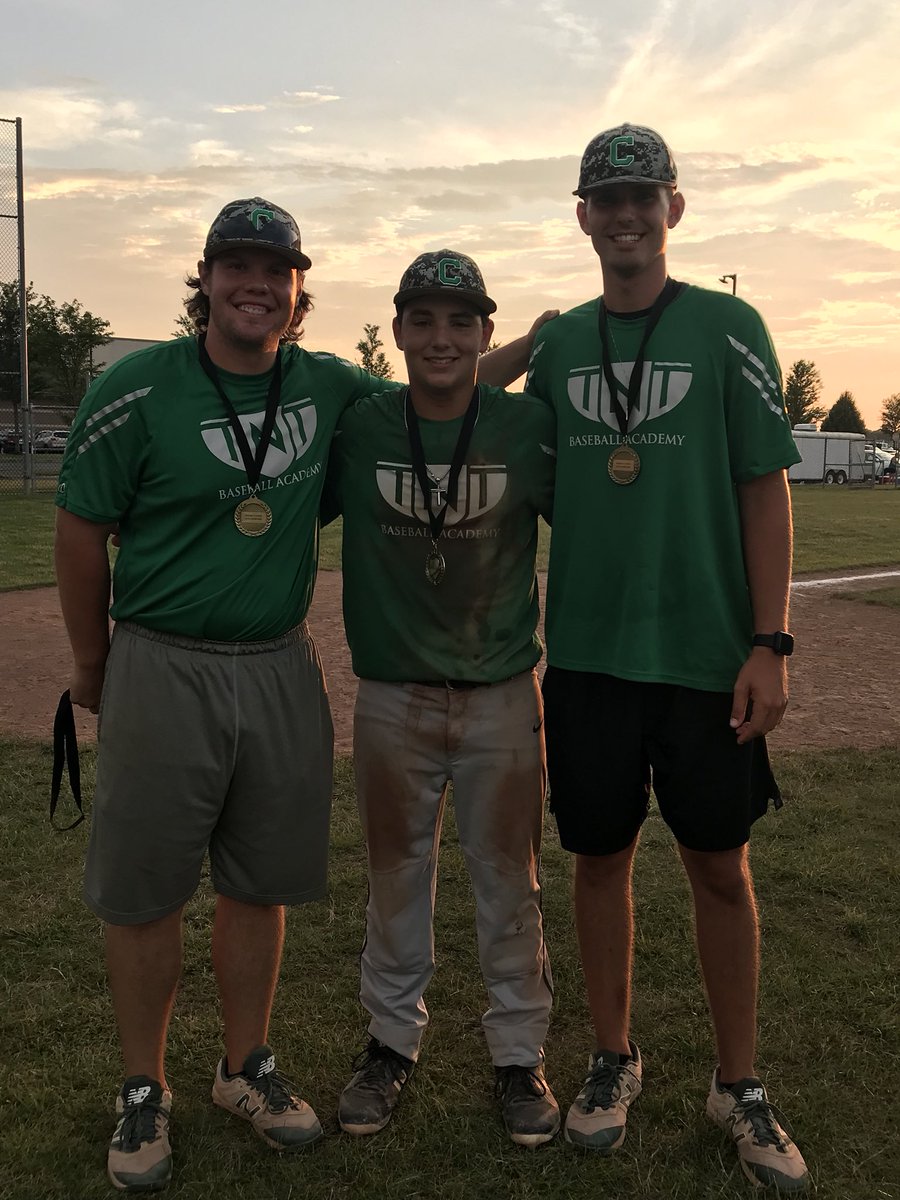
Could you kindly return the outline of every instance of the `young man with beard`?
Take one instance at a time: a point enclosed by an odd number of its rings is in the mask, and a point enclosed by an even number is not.
[[[508,1133],[515,1143],[533,1147],[550,1140],[559,1128],[559,1111],[543,1074],[543,1050],[552,996],[540,902],[539,862],[546,777],[540,694],[534,668],[540,656],[535,562],[538,515],[551,516],[555,422],[548,405],[475,383],[477,360],[490,342],[495,308],[475,262],[457,251],[444,249],[419,256],[404,273],[395,300],[394,336],[405,357],[410,388],[358,401],[340,420],[329,478],[334,486],[334,507],[343,513],[344,618],[359,690],[353,725],[358,804],[367,845],[369,889],[359,997],[370,1015],[369,1040],[340,1099],[339,1118],[344,1131],[363,1136],[384,1129],[416,1064],[428,1015],[423,996],[435,966],[433,920],[441,823],[451,781],[459,839],[474,891],[480,964],[490,1003],[482,1025],[494,1065],[496,1094]]]
[[[213,1083],[213,1102],[245,1120],[276,1151],[304,1147],[323,1134],[317,1115],[276,1067],[267,1032],[284,937],[284,906],[319,899],[325,892],[332,770],[332,725],[318,654],[305,621],[314,583],[322,484],[333,431],[343,410],[361,396],[385,389],[385,382],[332,355],[307,353],[296,344],[310,303],[303,286],[309,264],[295,220],[281,208],[257,197],[227,204],[210,228],[189,309],[200,334],[143,350],[113,366],[91,387],[76,418],[59,478],[56,558],[61,603],[74,654],[71,701],[100,713],[98,773],[85,875],[86,902],[106,923],[106,960],[126,1069],[107,1166],[111,1182],[121,1190],[157,1190],[172,1174],[168,1133],[171,1099],[164,1060],[168,1024],[182,967],[182,909],[196,889],[207,849],[216,897],[212,950],[226,1043]],[[107,538],[117,527],[122,534],[111,607]],[[117,622],[110,646],[108,611]]]
[[[671,153],[657,132],[625,124],[595,136],[582,157],[576,216],[600,261],[604,293],[542,328],[535,342],[527,390],[549,401],[557,411],[559,456],[547,602],[548,667],[544,687],[551,800],[564,846],[576,855],[575,900],[578,934],[596,1043],[585,1085],[567,1113],[566,1137],[580,1146],[607,1154],[623,1143],[628,1108],[643,1086],[641,1056],[629,1030],[633,932],[631,893],[632,864],[652,782],[661,814],[674,833],[693,894],[698,949],[719,1051],[706,1112],[734,1138],[745,1174],[755,1182],[801,1191],[809,1178],[802,1158],[769,1101],[754,1067],[759,929],[747,851],[751,822],[777,797],[763,737],[780,722],[787,701],[788,603],[791,554],[791,511],[785,468],[798,460],[784,411],[779,368],[766,328],[756,311],[735,297],[677,283],[666,275],[666,238],[685,213]]]

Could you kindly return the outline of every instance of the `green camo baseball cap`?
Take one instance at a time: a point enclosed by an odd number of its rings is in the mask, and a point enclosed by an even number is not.
[[[311,260],[302,252],[299,227],[294,219],[286,210],[259,197],[234,200],[224,207],[212,223],[207,237],[204,253],[206,261],[227,250],[248,247],[268,249],[284,257],[300,270],[311,268]]]
[[[583,196],[586,192],[612,183],[625,182],[657,184],[673,187],[677,185],[677,170],[671,151],[661,136],[651,128],[630,124],[624,124],[599,134],[590,141],[582,157],[578,185],[573,194]]]
[[[404,272],[394,302],[398,308],[411,300],[429,295],[454,295],[471,304],[488,316],[497,310],[497,304],[487,296],[484,281],[478,266],[470,257],[449,248],[419,255]]]

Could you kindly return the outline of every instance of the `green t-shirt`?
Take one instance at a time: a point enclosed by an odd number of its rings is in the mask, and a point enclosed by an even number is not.
[[[447,566],[443,580],[437,586],[427,580],[424,567],[431,548],[431,535],[421,490],[414,477],[401,393],[389,393],[359,401],[341,417],[329,469],[329,504],[343,512],[343,619],[357,676],[386,681],[434,681],[449,679],[494,683],[534,666],[542,649],[535,632],[538,610],[535,565],[538,514],[550,515],[554,466],[555,423],[552,411],[540,401],[481,386],[478,418],[460,475],[456,507],[449,507],[439,545]],[[462,417],[444,422],[419,418],[427,468],[437,480],[447,473],[462,425]]]
[[[360,396],[385,389],[385,382],[332,355],[310,353],[293,344],[283,349],[281,404],[255,493],[272,509],[271,528],[260,536],[246,536],[235,527],[234,508],[251,494],[243,462],[221,399],[199,365],[196,339],[184,338],[136,352],[110,367],[88,390],[73,425],[59,479],[56,504],[79,516],[100,523],[119,521],[122,542],[114,573],[112,616],[164,632],[221,641],[256,641],[278,636],[305,618],[313,592],[318,550],[318,514],[330,444],[341,411]],[[258,441],[271,374],[248,376],[219,371],[222,386],[238,414],[253,451]]]
[[[640,475],[628,486],[614,482],[608,472],[609,455],[622,440],[601,369],[597,298],[545,325],[536,337],[526,389],[553,404],[558,419],[558,465],[546,615],[548,663],[562,668],[606,673],[633,680],[666,682],[712,691],[729,691],[750,649],[752,618],[744,564],[736,485],[800,461],[784,411],[780,370],[767,329],[757,312],[738,298],[690,286],[666,309],[648,344],[638,406],[630,418],[628,440],[641,458]],[[610,343],[614,372],[624,394],[646,321],[610,317]]]

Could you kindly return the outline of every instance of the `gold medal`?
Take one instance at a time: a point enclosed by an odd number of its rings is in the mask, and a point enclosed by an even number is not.
[[[637,477],[640,472],[641,466],[640,459],[636,451],[629,444],[621,444],[614,449],[608,459],[608,474],[615,483],[623,485],[631,484]]]
[[[272,512],[268,505],[256,496],[252,496],[238,503],[234,512],[234,519],[237,529],[246,536],[253,537],[265,534],[270,528],[272,521]]]
[[[445,573],[446,566],[444,556],[439,552],[437,541],[433,540],[430,552],[426,558],[425,569],[425,574],[426,578],[432,585],[437,586],[441,581]]]

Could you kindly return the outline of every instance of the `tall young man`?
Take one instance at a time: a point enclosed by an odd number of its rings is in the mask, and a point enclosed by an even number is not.
[[[566,1116],[567,1139],[605,1154],[622,1144],[629,1105],[641,1091],[641,1055],[629,1031],[632,931],[631,866],[652,783],[662,815],[675,836],[693,893],[698,946],[719,1052],[706,1110],[735,1140],[743,1169],[753,1181],[799,1191],[808,1183],[804,1161],[772,1109],[754,1066],[759,932],[747,851],[751,823],[779,793],[770,775],[763,736],[779,723],[786,705],[791,518],[785,468],[798,458],[784,413],[778,362],[759,314],[734,297],[676,283],[666,275],[666,238],[685,213],[671,153],[657,132],[625,124],[595,136],[583,154],[576,216],[600,261],[604,293],[543,327],[535,342],[527,390],[551,402],[557,413],[559,458],[547,602],[548,667],[544,687],[551,798],[563,845],[576,855],[576,920],[596,1043],[585,1084]]]
[[[340,421],[332,465],[337,505],[343,513],[344,618],[355,673],[361,678],[353,728],[358,804],[367,845],[369,889],[359,995],[370,1015],[369,1040],[339,1101],[341,1128],[361,1136],[384,1128],[414,1067],[428,1015],[423,996],[434,967],[433,919],[441,823],[451,781],[459,836],[475,894],[480,963],[490,1003],[482,1023],[496,1073],[496,1090],[507,1129],[514,1142],[531,1147],[550,1140],[558,1130],[560,1113],[543,1075],[543,1049],[551,1002],[551,981],[543,937],[539,874],[545,771],[541,700],[534,669],[542,651],[535,632],[538,610],[535,570],[538,515],[551,513],[555,422],[548,406],[474,383],[478,358],[490,341],[494,308],[476,263],[461,253],[446,249],[419,256],[405,272],[395,299],[394,336],[405,357],[410,388],[359,401]]]
[[[108,972],[126,1068],[108,1160],[109,1178],[122,1191],[161,1187],[172,1173],[167,1127],[172,1103],[164,1061],[167,1028],[180,973],[182,910],[197,886],[207,848],[217,897],[212,949],[224,1023],[225,1053],[214,1076],[213,1101],[252,1125],[278,1151],[308,1145],[323,1133],[315,1113],[277,1069],[266,1036],[283,941],[285,906],[319,898],[324,894],[331,786],[332,727],[318,655],[304,620],[314,581],[319,501],[330,439],[342,408],[377,385],[374,378],[334,357],[308,354],[296,344],[308,302],[302,288],[310,260],[302,251],[297,223],[283,210],[258,197],[226,205],[209,230],[193,305],[202,335],[149,348],[115,365],[90,389],[74,424],[60,478],[56,555],[60,597],[75,659],[72,700],[100,713],[100,755],[85,878],[86,903],[105,921]],[[109,648],[107,536],[117,524],[122,532],[111,613],[118,623]]]

